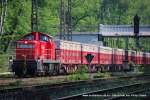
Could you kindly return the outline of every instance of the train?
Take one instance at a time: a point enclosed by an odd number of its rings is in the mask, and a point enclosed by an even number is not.
[[[85,66],[89,65],[89,63],[85,57],[89,54],[93,55],[93,60],[90,62],[90,72],[105,71],[118,71],[129,70],[131,69],[130,64],[133,63],[141,65],[150,65],[150,53],[146,52],[142,52],[133,50],[128,50],[113,48],[98,45],[98,44],[81,43],[79,42],[62,40],[58,39],[54,39],[50,36],[44,33],[38,32],[31,32],[24,36],[20,39],[16,41],[16,56],[12,63],[11,68],[13,73],[18,76],[22,76],[31,75],[31,76],[36,75],[49,75],[64,74],[68,74],[76,72],[76,70],[84,66]]]

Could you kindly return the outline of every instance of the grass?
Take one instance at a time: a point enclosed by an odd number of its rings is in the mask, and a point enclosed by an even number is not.
[[[72,81],[81,80],[85,80],[89,79],[89,77],[87,73],[83,74],[73,74],[65,77],[67,78],[64,80],[68,81]]]
[[[150,65],[144,65],[146,66],[142,66],[143,70],[143,73],[148,74],[150,74]]]
[[[13,82],[9,83],[9,86],[17,86],[17,87],[22,85],[22,80],[19,79]]]
[[[109,78],[113,75],[112,74],[111,72],[98,72],[95,76],[94,74],[94,78]]]
[[[0,54],[0,73],[7,72],[8,70],[9,63],[8,59],[8,55],[6,54]]]

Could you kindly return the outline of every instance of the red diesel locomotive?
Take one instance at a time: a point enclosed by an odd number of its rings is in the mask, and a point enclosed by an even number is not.
[[[16,42],[16,59],[13,60],[12,69],[13,72],[18,76],[32,75],[41,74],[54,74],[67,73],[71,73],[75,72],[78,68],[88,64],[86,58],[84,57],[88,54],[90,54],[94,55],[94,57],[91,63],[91,70],[92,72],[97,71],[101,71],[105,70],[110,71],[118,71],[126,69],[130,69],[125,67],[124,68],[125,56],[125,50],[121,49],[117,49],[108,47],[100,46],[92,44],[88,44],[76,42],[61,40],[54,40],[49,36],[45,34],[38,32],[33,32],[31,33],[26,35],[21,39]],[[128,63],[135,62],[133,63],[140,64],[150,64],[150,53],[142,52],[138,52],[130,50],[128,52]]]

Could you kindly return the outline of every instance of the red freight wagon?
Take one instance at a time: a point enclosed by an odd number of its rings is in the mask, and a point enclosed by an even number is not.
[[[134,62],[135,64],[136,58],[136,51],[130,50],[128,50],[128,63],[131,64],[129,63]]]
[[[122,63],[123,65],[124,56],[124,52],[126,52],[122,49],[114,49],[115,51],[114,57],[115,55],[114,59],[115,57],[115,64],[121,65]]]
[[[142,64],[143,60],[143,52],[137,52],[136,57],[136,64]]]
[[[106,47],[104,47],[100,46],[100,47],[99,51],[100,49],[99,54],[100,54],[99,57],[99,63],[103,65],[105,64],[108,65],[112,64],[112,48]]]
[[[76,68],[77,70],[77,65],[80,65],[82,63],[81,60],[81,44],[77,42],[68,41],[62,40],[55,40],[56,48],[56,60],[59,64],[60,73],[71,73],[75,72]]]
[[[150,64],[150,53],[147,53],[147,54],[148,63],[146,64]]]
[[[56,60],[60,62],[60,63],[67,64],[81,64],[81,44],[77,42],[66,41],[62,40],[55,40],[56,46]]]
[[[150,62],[150,53],[144,52],[143,53],[143,62],[142,62],[145,66],[145,64],[149,64]]]
[[[91,63],[92,64],[98,64],[98,46],[97,45],[87,44],[82,44],[82,64],[88,64],[88,63],[85,57],[87,54],[91,54],[95,56],[94,57]]]

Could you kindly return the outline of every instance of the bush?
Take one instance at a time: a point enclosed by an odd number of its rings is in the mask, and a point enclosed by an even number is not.
[[[83,74],[88,72],[88,68],[87,67],[83,65],[84,66],[81,66],[77,69],[75,73],[78,74]]]
[[[88,73],[88,68],[86,66],[83,66],[79,67],[75,73],[75,74],[70,75],[66,77],[67,82],[68,81],[77,80],[87,80],[88,79],[88,75],[87,71]]]
[[[130,63],[131,70],[133,70],[135,72],[143,72],[144,71],[144,67],[133,62]]]

